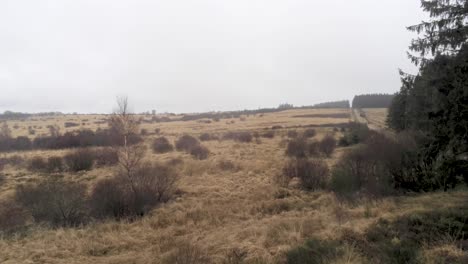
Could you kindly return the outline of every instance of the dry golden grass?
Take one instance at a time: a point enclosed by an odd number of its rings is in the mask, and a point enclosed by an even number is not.
[[[284,252],[313,236],[326,239],[338,238],[340,230],[350,229],[360,233],[380,218],[392,218],[418,211],[431,210],[436,206],[447,206],[466,201],[468,196],[467,192],[438,193],[411,197],[389,198],[374,202],[367,202],[355,207],[340,203],[332,193],[324,191],[318,192],[306,192],[294,187],[280,188],[274,182],[274,177],[281,172],[285,159],[284,148],[281,143],[286,137],[286,130],[277,130],[277,135],[272,139],[261,138],[261,142],[239,143],[232,141],[215,141],[203,142],[212,152],[207,160],[199,161],[182,152],[172,152],[164,154],[147,153],[147,160],[165,162],[178,157],[184,161],[178,167],[181,177],[178,194],[175,199],[153,210],[150,215],[132,223],[111,221],[94,223],[80,228],[52,229],[33,227],[26,236],[0,239],[0,263],[165,263],[173,254],[179,254],[190,245],[214,263],[222,263],[231,252],[243,252],[246,263],[272,263],[282,260]],[[221,133],[238,130],[261,131],[276,124],[286,127],[312,124],[341,123],[350,121],[343,118],[291,118],[297,114],[336,113],[344,110],[326,110],[296,110],[246,117],[244,122],[236,118],[234,124],[225,119],[207,124],[196,121],[146,124],[141,125],[150,132],[157,128],[172,142],[181,134]],[[0,190],[0,198],[12,194],[14,186],[46,176],[11,167],[6,167],[7,180]],[[44,127],[55,122],[62,123],[66,120],[100,120],[103,116],[68,116],[59,118],[20,122],[21,128],[13,130],[15,135],[24,135],[23,127],[33,124]],[[99,179],[112,175],[113,168],[102,168],[79,174],[64,174],[70,179],[87,183],[91,186]],[[67,151],[36,151],[7,154],[26,157],[60,155]],[[344,258],[334,263],[361,263],[360,256],[349,247]],[[333,131],[333,127],[317,128],[317,139],[328,133],[335,133],[336,138],[341,134]],[[237,165],[235,170],[223,170],[218,163],[228,160]],[[343,152],[344,148],[338,148],[328,162],[330,167]],[[146,144],[158,135],[145,136]],[[92,123],[88,128],[97,129]]]
[[[388,109],[386,108],[365,108],[367,109],[362,109],[365,113],[368,124],[368,125],[371,129],[380,130],[386,128],[386,120],[388,113]]]

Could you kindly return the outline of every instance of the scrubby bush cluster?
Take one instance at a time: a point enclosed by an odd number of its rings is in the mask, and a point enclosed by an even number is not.
[[[12,137],[0,137],[0,152],[11,151],[19,151],[37,149],[56,149],[75,148],[95,146],[111,146],[122,145],[123,143],[120,137],[110,130],[99,130],[95,132],[90,130],[82,130],[78,131],[68,132],[62,135],[57,135],[41,137],[36,137],[32,141],[27,137],[22,136],[14,138]],[[140,135],[133,134],[128,137],[128,144],[134,144],[141,141]]]
[[[56,173],[65,171],[76,172],[87,170],[91,170],[94,165],[101,167],[104,166],[112,166],[118,164],[118,154],[116,150],[112,148],[105,148],[93,150],[85,148],[86,149],[78,149],[70,152],[63,157],[59,156],[53,156],[46,158],[40,156],[36,156],[30,159],[28,165],[28,169],[35,172]]]
[[[65,155],[64,159],[68,169],[73,172],[77,172],[86,170],[90,170],[93,167],[94,163],[94,154],[91,150],[87,149],[80,149]]]
[[[365,124],[357,123],[354,122],[349,124],[347,128],[344,132],[344,136],[339,139],[339,145],[342,146],[348,146],[364,142],[371,134],[376,133],[376,132],[371,131]]]
[[[290,138],[297,138],[299,134],[298,133],[296,130],[288,130],[287,133],[287,137]]]
[[[283,169],[283,175],[289,180],[293,178],[297,178],[300,179],[302,187],[309,190],[313,190],[322,189],[326,187],[329,180],[329,169],[327,164],[323,160],[317,159],[296,158],[289,160]]]
[[[0,201],[0,235],[8,235],[17,232],[21,231],[26,225],[28,221],[28,215],[25,209],[14,200],[11,198],[7,198]]]
[[[183,136],[179,138],[176,142],[176,149],[179,151],[184,151],[192,155],[194,158],[202,160],[208,158],[210,151],[205,147],[201,145],[199,141],[195,137],[188,135],[183,135]]]
[[[175,184],[178,178],[175,172],[169,167],[158,164],[144,163],[135,168],[131,175],[127,174],[124,170],[110,179],[106,179],[98,182],[92,191],[90,198],[90,204],[91,214],[97,218],[112,218],[117,219],[138,217],[147,214],[150,209],[161,203],[168,201],[173,194],[175,189]]]
[[[201,160],[207,159],[210,153],[209,149],[206,147],[201,145],[197,145],[190,149],[190,154],[195,158]]]
[[[7,233],[16,231],[26,224],[30,216],[34,222],[49,225],[53,227],[71,227],[86,224],[91,219],[113,218],[118,220],[123,219],[134,219],[146,214],[157,205],[168,201],[173,195],[178,177],[174,170],[164,165],[148,163],[143,163],[134,168],[131,175],[126,174],[126,170],[121,170],[112,178],[99,181],[92,189],[89,196],[86,185],[79,183],[65,180],[58,176],[50,176],[36,183],[30,183],[18,186],[13,198],[5,200],[0,203],[0,233]]]
[[[306,138],[302,137],[298,137],[289,141],[286,148],[285,154],[290,157],[302,158],[310,156],[312,157],[317,156],[321,154],[327,157],[330,157],[336,147],[336,141],[333,136],[327,135],[320,141],[313,141],[309,142]]]
[[[316,136],[316,134],[317,134],[315,129],[311,128],[307,129],[303,131],[303,136],[306,138],[311,138]]]
[[[418,146],[429,140],[420,134],[410,134],[404,133],[391,138],[382,134],[374,133],[361,145],[345,153],[333,169],[331,186],[334,191],[345,196],[358,196],[363,195],[372,197],[376,197],[393,193],[399,190],[404,191],[430,191],[440,189],[446,189],[456,186],[462,179],[463,171],[457,171],[453,169],[457,167],[445,166],[443,162],[439,165],[442,167],[432,167],[433,164],[439,164],[424,160],[424,155],[420,153]]]
[[[154,153],[160,153],[158,154],[170,152],[174,150],[174,148],[173,146],[166,137],[157,137],[159,138],[154,139],[152,144],[152,148]]]
[[[216,135],[215,135],[208,133],[204,133],[200,135],[199,138],[202,141],[206,141],[219,140],[219,137]]]
[[[239,142],[245,143],[249,143],[252,142],[253,138],[253,136],[251,132],[246,131],[242,131],[240,132],[227,132],[227,133],[223,135],[223,139],[228,140],[233,140]]]
[[[79,123],[71,122],[65,122],[64,125],[65,128],[76,127],[80,125]]]
[[[76,226],[86,222],[86,187],[82,184],[71,182],[65,182],[55,179],[48,179],[37,184],[20,185],[17,189],[15,198],[18,203],[29,212],[35,221],[41,223],[41,222],[50,224],[53,226]]]
[[[93,154],[95,159],[95,164],[100,167],[105,166],[112,166],[117,164],[119,159],[118,155],[118,151],[115,149],[110,147],[107,147],[103,148],[94,150]]]
[[[275,131],[271,130],[269,130],[265,132],[260,134],[260,136],[264,138],[268,138],[270,139],[275,137]]]

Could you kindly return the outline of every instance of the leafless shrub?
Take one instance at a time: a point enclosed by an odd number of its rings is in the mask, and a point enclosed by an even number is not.
[[[127,181],[123,178],[114,177],[114,178],[102,180],[98,182],[92,191],[89,199],[92,216],[99,219],[111,217],[117,219],[122,219],[134,215],[135,213],[132,209],[134,203],[135,203],[133,194],[131,193],[131,189]]]
[[[154,139],[152,146],[153,152],[156,153],[165,153],[173,151],[174,147],[173,146],[166,137],[161,137]]]
[[[321,152],[328,157],[330,157],[334,150],[335,150],[337,142],[336,142],[335,138],[331,135],[326,135],[319,143],[319,148],[320,152]]]
[[[199,145],[200,144],[198,140],[194,137],[189,135],[183,135],[183,136],[179,138],[176,142],[176,149],[179,151],[183,151],[190,152],[190,150],[194,147]]]
[[[301,137],[302,138],[297,138],[289,141],[287,145],[286,151],[286,155],[291,157],[302,158],[306,157],[308,149],[307,148],[307,143],[305,139]]]
[[[103,148],[94,151],[94,156],[96,161],[96,165],[99,166],[112,166],[117,164],[119,159],[118,154],[118,153],[115,149],[111,148]]]
[[[328,166],[324,161],[320,160],[296,159],[290,159],[283,169],[283,173],[286,177],[291,179],[296,177],[301,180],[301,184],[305,189],[314,190],[325,188],[328,181],[329,174],[329,170]]]
[[[18,231],[26,225],[28,219],[28,215],[24,208],[19,205],[14,199],[8,199],[0,201],[0,234],[10,234]]]
[[[148,130],[146,129],[141,129],[140,131],[140,135],[143,136],[149,135],[148,134]]]
[[[308,128],[310,129],[306,129],[303,133],[303,136],[306,138],[311,138],[316,136],[316,130],[311,128]]]
[[[198,146],[194,146],[190,151],[190,154],[195,158],[201,160],[207,159],[210,153],[209,149],[204,146],[200,145],[196,145]]]
[[[50,179],[36,184],[30,184],[17,186],[15,200],[29,211],[36,222],[43,222],[51,224],[53,226],[76,226],[86,221],[86,208],[85,204],[86,198],[86,186],[82,184],[55,179],[50,181]]]
[[[90,201],[90,205],[93,215],[98,218],[103,218],[112,217],[117,219],[128,218],[132,218],[145,215],[149,210],[158,204],[169,200],[173,195],[178,177],[174,170],[164,165],[147,163],[137,167],[130,178],[122,171],[112,179],[102,180],[96,185],[91,194]]]
[[[75,172],[86,170],[90,170],[93,166],[94,162],[94,154],[91,150],[87,149],[78,149],[68,154],[64,157],[68,170]]]

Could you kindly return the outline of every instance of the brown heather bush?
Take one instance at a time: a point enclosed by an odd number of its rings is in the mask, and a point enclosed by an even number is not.
[[[94,150],[94,156],[96,163],[96,165],[100,167],[105,166],[112,166],[117,164],[119,160],[118,153],[115,149],[108,147],[110,148],[105,148]]]
[[[64,124],[65,128],[74,127],[80,126],[78,125],[80,124],[73,122],[65,122]]]
[[[200,145],[194,147],[190,150],[190,154],[195,158],[199,160],[203,160],[207,159],[210,153],[209,149],[207,147]]]
[[[173,151],[174,149],[173,145],[172,145],[166,137],[160,137],[155,139],[154,140],[152,146],[153,152],[158,154],[167,153]]]
[[[307,150],[308,152],[307,146],[307,142],[304,138],[300,137],[301,138],[296,138],[289,141],[286,148],[286,155],[290,157],[303,158],[307,156]]]
[[[15,200],[8,198],[8,199],[0,201],[0,235],[5,234],[7,235],[18,231],[27,225],[28,215],[24,208],[19,205]]]
[[[175,144],[177,150],[179,151],[183,151],[190,152],[190,150],[194,147],[199,145],[200,143],[195,137],[188,135],[184,135],[178,139]]]
[[[308,151],[308,154],[311,156],[318,156],[320,152],[319,147],[319,142],[317,141],[313,141],[309,143],[308,143],[307,147]]]
[[[224,133],[223,139],[228,140],[233,140],[239,142],[245,143],[249,143],[252,142],[253,138],[253,134],[247,131],[242,131],[244,132],[229,132],[225,134]]]
[[[44,158],[43,158],[39,156],[35,156],[37,157],[33,157],[29,162],[28,169],[32,171],[38,172],[42,172],[47,170],[47,163]]]
[[[334,150],[335,150],[337,142],[336,142],[335,138],[331,135],[326,135],[319,143],[319,148],[320,152],[324,154],[325,156],[330,157]]]
[[[312,160],[300,158],[301,159],[293,159],[289,160],[283,169],[283,173],[287,178],[291,179],[296,177],[300,179],[302,187],[309,190],[314,190],[321,189],[325,188],[328,182],[329,174],[329,169],[327,164],[322,160]]]
[[[424,181],[415,177],[409,172],[414,170],[414,164],[417,162],[411,158],[411,148],[410,144],[401,145],[398,142],[388,138],[381,134],[373,134],[365,143],[345,153],[334,167],[332,181],[332,189],[337,193],[348,198],[359,192],[360,194],[372,197],[376,197],[391,194],[393,188],[404,188],[418,184],[423,184]]]
[[[219,140],[219,137],[218,136],[207,133],[204,133],[200,135],[199,138],[202,141],[208,141],[215,140]]]
[[[0,172],[4,166],[9,165],[17,167],[23,167],[25,163],[25,159],[21,156],[17,155],[13,155],[8,157],[2,158],[0,158]]]
[[[236,137],[235,140],[239,142],[247,143],[252,142],[253,137],[251,133],[249,132],[239,132]]]
[[[64,157],[68,170],[73,172],[77,172],[86,170],[90,170],[93,166],[94,162],[94,154],[91,150],[87,149],[78,149],[68,154]]]
[[[158,164],[146,163],[137,168],[130,179],[125,175],[121,173],[110,179],[102,180],[97,183],[91,194],[90,200],[90,207],[93,216],[97,218],[113,218],[117,219],[141,217],[146,214],[154,207],[161,203],[166,202],[173,196],[178,178],[177,174],[170,167]]]
[[[310,129],[306,129],[303,133],[303,136],[306,138],[311,138],[316,136],[316,130],[311,128],[308,128]]]
[[[35,222],[46,223],[55,227],[62,226],[76,226],[86,222],[87,218],[86,203],[86,186],[82,184],[56,179],[49,179],[36,184],[19,185],[16,190],[15,200],[31,214]]]
[[[132,209],[134,202],[134,195],[131,193],[130,186],[124,178],[120,178],[114,177],[115,178],[100,180],[95,186],[91,193],[89,201],[92,216],[99,219],[104,218],[122,219],[134,215],[135,213]]]
[[[50,173],[53,173],[62,172],[64,168],[63,159],[62,157],[57,156],[53,156],[48,158],[46,166],[46,171]]]
[[[298,136],[298,134],[296,130],[288,130],[287,135],[289,138],[297,138]]]
[[[261,134],[261,137],[266,138],[270,138],[270,139],[275,137],[275,131],[271,130],[267,131]]]
[[[171,167],[179,166],[180,165],[184,164],[184,160],[181,158],[171,158],[170,160],[166,162],[167,165]]]

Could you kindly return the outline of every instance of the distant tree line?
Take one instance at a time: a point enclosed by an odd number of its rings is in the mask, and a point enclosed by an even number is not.
[[[417,131],[424,140],[419,146],[418,161],[413,168],[417,178],[430,182],[444,181],[449,183],[453,186],[461,176],[467,176],[468,166],[468,7],[468,1],[454,1],[439,0],[435,1],[422,1],[423,8],[433,20],[408,28],[419,33],[424,33],[424,38],[414,39],[409,49],[420,56],[409,54],[411,59],[420,67],[418,74],[413,76],[401,72],[402,86],[391,103],[387,122],[389,126],[397,131]]]
[[[394,95],[388,94],[366,94],[362,95],[356,95],[353,100],[352,104],[353,108],[388,108],[390,105],[394,97]]]
[[[348,100],[341,100],[343,101],[338,101],[326,102],[313,105],[311,108],[350,108],[350,104]]]
[[[118,146],[124,144],[119,139],[119,135],[112,129],[99,130],[95,131],[89,130],[83,130],[67,132],[62,135],[58,134],[47,136],[37,137],[32,140],[29,138],[24,136],[14,137],[7,133],[7,128],[3,125],[0,129],[0,152],[15,151],[21,151],[37,149],[56,149],[77,148],[99,146]],[[135,133],[128,136],[128,144],[134,144],[141,141],[141,137]]]
[[[17,112],[10,111],[6,110],[3,114],[0,114],[0,120],[13,120],[24,119],[33,116],[46,116],[63,115],[63,113],[59,112],[50,112],[34,113],[36,114]]]

